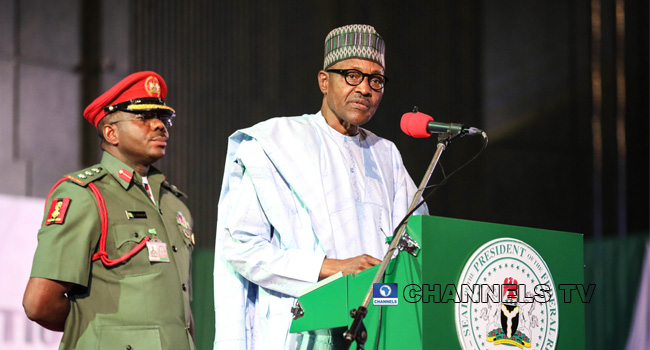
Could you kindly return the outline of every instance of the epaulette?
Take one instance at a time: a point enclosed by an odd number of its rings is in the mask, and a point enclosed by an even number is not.
[[[69,175],[64,176],[71,181],[81,186],[86,187],[88,184],[101,178],[107,173],[99,163],[88,168],[68,174]]]
[[[167,181],[165,181],[167,180],[163,181],[162,186],[170,191],[175,195],[178,197],[181,197],[188,198],[188,196],[177,188],[175,185],[171,184]]]

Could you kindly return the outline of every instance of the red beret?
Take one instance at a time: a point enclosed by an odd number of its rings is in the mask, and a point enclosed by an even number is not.
[[[167,88],[164,80],[160,75],[152,71],[143,71],[129,75],[93,101],[84,111],[84,117],[93,125],[97,126],[101,119],[110,113],[119,110],[131,111],[164,110],[168,110],[175,114],[175,111],[170,107],[166,106],[164,100],[167,93]]]

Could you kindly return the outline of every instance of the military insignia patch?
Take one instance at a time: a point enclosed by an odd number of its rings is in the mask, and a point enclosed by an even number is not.
[[[67,210],[71,201],[71,198],[57,198],[53,199],[45,221],[45,225],[56,224],[63,224],[66,216]]]
[[[160,97],[160,85],[158,80],[155,76],[151,76],[146,79],[144,83],[145,91],[152,97]]]
[[[127,182],[131,182],[133,175],[134,174],[125,169],[120,169],[118,172],[119,177],[123,180]]]

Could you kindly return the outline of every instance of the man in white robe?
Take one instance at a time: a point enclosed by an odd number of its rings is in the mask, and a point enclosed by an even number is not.
[[[386,240],[406,214],[416,188],[404,166],[399,152],[394,144],[360,127],[372,118],[382,98],[385,82],[384,41],[369,25],[349,25],[332,30],[326,39],[324,69],[318,73],[319,86],[324,95],[321,110],[316,114],[271,119],[235,133],[230,137],[218,212],[214,278],[215,290],[215,349],[286,349],[315,347],[312,338],[307,345],[289,334],[292,305],[303,289],[322,279],[341,271],[345,274],[357,273],[380,263],[388,248]],[[424,204],[417,214],[427,214]],[[335,347],[327,341],[323,347]]]

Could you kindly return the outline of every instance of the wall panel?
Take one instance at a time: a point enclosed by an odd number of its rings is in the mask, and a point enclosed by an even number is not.
[[[443,112],[445,121],[462,114],[467,122],[478,122],[478,91],[471,89],[479,79],[476,24],[478,9],[469,1],[458,4],[435,2],[429,5],[414,1],[402,3],[381,2],[370,8],[359,3],[335,2],[317,4],[287,1],[273,2],[141,1],[133,3],[134,66],[136,70],[153,68],[164,76],[169,86],[168,102],[178,111],[168,155],[159,163],[173,182],[190,195],[189,203],[195,217],[197,236],[204,247],[213,245],[217,202],[220,189],[228,135],[238,129],[275,116],[313,113],[320,109],[322,96],[317,86],[317,73],[322,67],[324,38],[331,29],[344,24],[367,23],[373,24],[387,42],[387,75],[391,78],[379,111],[367,127],[374,132],[397,142],[404,155],[406,165],[418,183],[435,148],[435,142],[410,139],[399,131],[400,116],[419,104],[426,113]],[[471,76],[473,80],[459,80],[455,76],[464,74]]]

